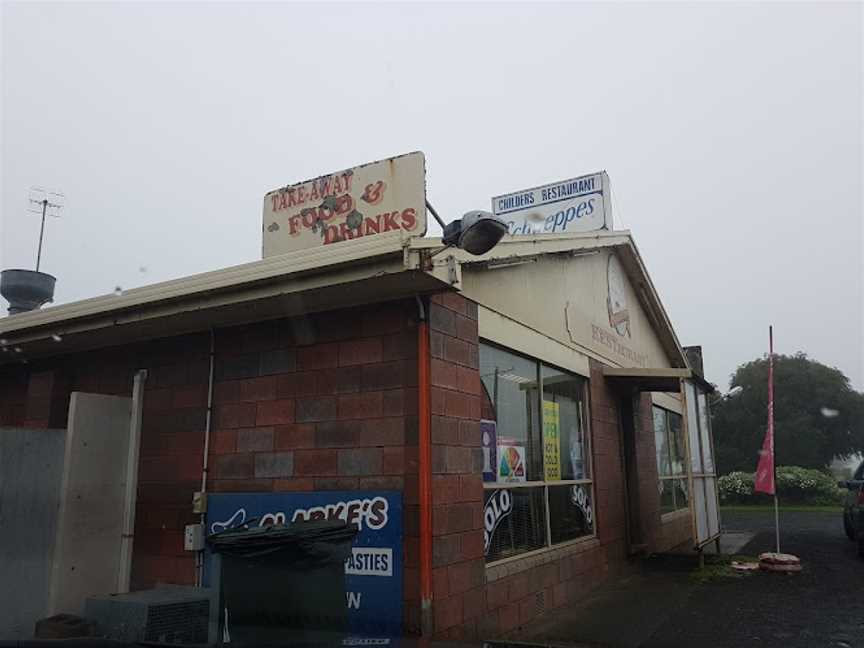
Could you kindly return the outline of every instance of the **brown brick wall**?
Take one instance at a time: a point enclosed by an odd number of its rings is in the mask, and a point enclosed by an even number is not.
[[[386,304],[217,330],[209,489],[215,491],[296,491],[350,489],[405,489],[406,559],[406,594],[417,598],[416,551],[412,554],[417,535],[417,424],[416,303]],[[200,489],[207,396],[209,333],[203,333],[54,358],[0,369],[0,424],[65,427],[71,390],[130,396],[134,371],[143,367],[150,371],[145,388],[132,586],[140,588],[160,582],[193,583],[195,556],[183,550],[183,527],[198,520],[191,512],[192,494]]]
[[[400,302],[314,315],[298,320],[279,320],[218,331],[213,430],[209,487],[214,491],[404,490],[404,589],[406,625],[419,623],[417,477],[417,305],[413,302]]]
[[[430,306],[431,408],[433,521],[433,600],[434,634],[439,637],[475,636],[484,613],[485,587],[485,569],[482,526],[483,494],[479,423],[481,402],[480,393],[477,305],[454,292],[433,296]]]
[[[27,393],[29,378],[29,367],[23,364],[0,367],[0,426],[23,426],[25,421]],[[8,350],[4,347],[4,353],[13,353]]]
[[[290,491],[376,489],[404,490],[404,627],[408,633],[420,630],[417,453],[417,389],[416,304],[406,301],[217,330],[214,405],[208,487],[214,491]],[[436,637],[456,639],[500,637],[550,611],[577,600],[611,576],[628,571],[624,488],[617,395],[608,388],[599,362],[591,361],[590,406],[597,538],[486,569],[483,553],[483,493],[479,425],[481,406],[477,305],[453,292],[432,297],[430,305],[431,407],[433,522],[433,618]],[[64,425],[70,390],[129,395],[135,368],[148,368],[132,585],[141,588],[157,581],[191,583],[194,576],[194,557],[182,549],[182,527],[197,520],[191,512],[192,493],[200,487],[208,369],[209,334],[202,333],[0,369],[0,424]],[[680,520],[660,522],[650,402],[646,395],[639,400],[637,447],[642,524],[652,550],[668,549],[686,530]]]

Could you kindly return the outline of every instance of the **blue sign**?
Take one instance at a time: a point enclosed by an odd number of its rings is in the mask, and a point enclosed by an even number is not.
[[[207,533],[211,534],[252,521],[253,525],[262,526],[314,519],[340,519],[356,526],[358,530],[352,548],[352,554],[345,562],[346,601],[350,632],[369,634],[375,633],[395,636],[401,634],[402,618],[402,512],[401,491],[322,491],[301,493],[215,493],[207,496]]]

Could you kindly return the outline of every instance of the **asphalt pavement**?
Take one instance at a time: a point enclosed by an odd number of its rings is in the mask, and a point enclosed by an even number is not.
[[[692,558],[659,557],[645,561],[640,574],[600,588],[579,605],[559,611],[513,634],[512,640],[559,645],[625,648],[723,648],[727,647],[792,648],[832,647],[845,648],[864,646],[864,561],[858,558],[855,545],[845,537],[839,512],[781,512],[781,551],[798,555],[804,568],[800,574],[740,573],[716,564],[699,573]],[[737,552],[751,557],[774,549],[773,512],[769,511],[723,512],[724,529],[753,533],[752,539]]]

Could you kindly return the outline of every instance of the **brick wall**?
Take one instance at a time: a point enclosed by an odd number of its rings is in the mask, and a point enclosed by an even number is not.
[[[215,491],[403,490],[404,518],[404,628],[411,634],[420,630],[417,458],[417,388],[416,303],[406,301],[217,330],[209,489]],[[483,493],[479,425],[481,410],[477,305],[454,292],[434,296],[430,302],[431,406],[433,519],[433,616],[435,637],[452,639],[501,637],[547,612],[575,601],[608,578],[628,571],[624,488],[617,394],[608,389],[600,363],[591,360],[590,405],[597,538],[486,568],[483,553]],[[202,333],[0,369],[0,424],[18,424],[28,421],[42,427],[64,420],[70,390],[129,395],[135,368],[150,369],[146,386],[132,587],[145,587],[157,581],[191,583],[194,577],[194,557],[182,549],[182,527],[197,520],[191,512],[192,493],[200,488],[208,369],[209,334]],[[640,398],[636,414],[642,524],[652,550],[665,549],[685,531],[679,519],[660,524],[650,399]]]
[[[480,447],[480,392],[477,305],[456,293],[445,293],[433,297],[430,305],[431,409],[433,523],[433,590],[434,634],[439,637],[457,638],[476,635],[476,628],[484,613],[484,573],[482,516],[483,506],[482,459]]]
[[[70,393],[74,391],[115,395],[131,396],[133,374],[138,368],[148,368],[149,374],[145,387],[132,574],[132,588],[141,588],[159,581],[173,583],[190,583],[194,581],[194,557],[183,550],[182,535],[184,526],[197,520],[191,512],[192,493],[200,488],[208,367],[208,335],[179,337],[39,360],[2,369],[0,388],[4,425],[11,418],[30,428],[66,428]]]
[[[26,402],[29,377],[29,368],[25,365],[0,366],[0,426],[23,426],[25,419]],[[6,353],[11,352],[6,349]]]
[[[406,618],[419,619],[417,561],[417,424],[416,303],[411,302],[380,305],[217,330],[209,489],[213,491],[269,491],[383,489],[405,490],[405,596],[417,605],[406,605]],[[141,589],[157,582],[194,583],[194,555],[183,550],[183,527],[198,520],[191,510],[192,494],[200,489],[209,369],[209,332],[43,360],[2,369],[0,376],[0,412],[3,424],[26,424],[34,428],[65,427],[71,390],[130,396],[135,369],[146,368],[150,372],[145,387],[132,585]]]
[[[404,490],[404,572],[405,626],[419,627],[417,476],[417,305],[413,302],[383,304],[217,331],[217,355],[214,391],[214,419],[210,458],[210,487],[214,492],[239,491]]]

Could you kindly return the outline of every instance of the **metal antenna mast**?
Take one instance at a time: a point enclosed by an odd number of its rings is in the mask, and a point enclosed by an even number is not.
[[[41,213],[41,223],[38,247],[37,251],[36,270],[38,273],[41,263],[41,254],[44,235],[46,214],[58,218],[66,197],[61,193],[50,191],[37,187],[33,187],[30,191],[28,203],[29,203],[28,210],[32,213]]]

